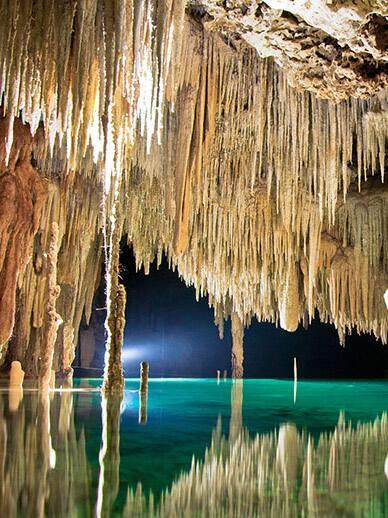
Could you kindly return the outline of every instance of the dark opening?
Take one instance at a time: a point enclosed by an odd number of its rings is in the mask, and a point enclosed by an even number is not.
[[[225,324],[224,340],[220,340],[212,309],[208,307],[207,297],[196,301],[194,288],[186,286],[177,273],[170,270],[165,257],[159,269],[153,263],[148,276],[142,270],[136,273],[135,260],[132,251],[128,246],[123,246],[121,256],[121,281],[125,285],[127,293],[126,323],[123,356],[125,377],[138,377],[140,361],[149,361],[151,377],[215,377],[218,368],[221,372],[226,368],[230,377],[231,363],[231,340],[230,321]],[[388,348],[370,335],[358,335],[346,336],[346,346],[341,348],[334,325],[321,324],[317,318],[306,331],[301,325],[295,333],[289,333],[272,324],[255,322],[245,331],[244,348],[244,378],[293,378],[293,358],[297,357],[299,378],[354,378],[388,378]],[[90,326],[82,325],[75,366],[86,369],[77,372],[98,376],[102,373],[105,348],[104,320],[105,316],[105,280],[103,279],[96,295]]]

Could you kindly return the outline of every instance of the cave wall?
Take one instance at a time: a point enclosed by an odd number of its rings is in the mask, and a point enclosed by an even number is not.
[[[16,359],[23,363],[27,375],[37,375],[41,351],[44,346],[43,333],[47,316],[48,284],[47,258],[50,224],[55,221],[59,227],[58,281],[60,292],[57,302],[57,309],[62,321],[58,334],[54,362],[56,370],[66,373],[71,365],[78,336],[78,332],[83,312],[89,320],[95,290],[99,284],[102,261],[102,240],[99,221],[99,210],[101,194],[94,184],[78,175],[69,175],[65,178],[51,177],[43,173],[36,165],[36,157],[44,135],[40,131],[33,140],[28,125],[23,125],[19,119],[15,119],[11,158],[6,168],[4,164],[0,180],[4,187],[2,194],[4,201],[1,205],[1,227],[2,245],[5,251],[1,256],[4,262],[1,269],[2,290],[1,309],[1,363],[6,366]],[[5,127],[7,121],[3,118],[0,122],[0,130]]]
[[[5,28],[0,37],[0,90],[3,101],[0,135],[0,199],[0,328],[1,362],[5,365],[18,358],[31,376],[38,371],[47,300],[46,253],[51,222],[59,225],[58,283],[61,289],[56,309],[64,322],[59,328],[54,358],[55,369],[66,375],[70,367],[83,313],[89,318],[93,297],[99,281],[104,247],[113,231],[118,210],[122,216],[123,233],[134,248],[137,264],[147,270],[154,259],[160,262],[163,251],[187,283],[195,286],[198,296],[208,295],[218,325],[233,313],[247,326],[252,318],[274,322],[291,331],[301,322],[307,325],[318,310],[321,320],[336,324],[341,340],[349,329],[372,333],[386,343],[388,320],[383,295],[387,285],[387,189],[384,185],[388,131],[386,73],[379,67],[379,79],[370,90],[339,95],[336,100],[315,89],[295,89],[291,70],[272,57],[263,59],[246,40],[208,26],[210,13],[185,15],[184,3],[163,1],[51,3],[47,11],[43,2],[27,0],[0,3],[0,11]]]

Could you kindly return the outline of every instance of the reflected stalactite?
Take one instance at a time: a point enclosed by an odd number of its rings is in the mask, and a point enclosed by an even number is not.
[[[243,428],[243,380],[233,380],[231,387],[231,413],[229,427],[229,440],[232,442],[237,439],[241,432]]]
[[[281,426],[278,435],[278,441],[276,453],[276,459],[283,476],[284,482],[284,487],[289,487],[290,491],[294,490],[297,480],[298,454],[298,434],[295,425],[289,423]]]
[[[76,434],[74,410],[74,394],[70,391],[65,391],[60,394],[60,405],[53,408],[57,411],[55,418],[55,431],[53,444],[56,454],[56,469],[50,471],[49,489],[53,496],[48,499],[46,505],[46,514],[50,516],[75,516],[79,515],[92,516],[93,508],[90,501],[92,493],[90,485],[91,481],[91,468],[86,456],[86,447],[84,430],[80,431],[79,438]]]
[[[122,398],[119,394],[102,395],[102,443],[99,456],[100,469],[98,485],[98,491],[96,507],[96,517],[103,518],[111,516],[114,503],[118,494],[119,486],[120,456],[120,413]]]
[[[82,431],[78,439],[75,432],[74,413],[72,402],[73,396],[70,392],[61,394],[60,406],[51,404],[48,394],[27,393],[16,410],[9,409],[10,415],[5,406],[6,398],[0,395],[0,416],[2,425],[0,427],[0,516],[24,516],[34,518],[43,518],[47,516],[91,516],[90,495],[90,467],[86,459],[85,438]],[[76,472],[77,480],[73,479]],[[59,410],[59,416],[54,414]]]
[[[385,452],[388,445],[387,414],[369,424],[345,425],[341,417],[334,433],[322,433],[316,442],[310,435],[298,432],[293,424],[282,425],[278,433],[259,434],[251,438],[243,427],[238,436],[228,439],[222,436],[220,420],[214,433],[211,446],[206,452],[203,462],[194,460],[190,471],[181,475],[163,495],[155,510],[153,500],[148,508],[147,501],[139,486],[136,491],[129,491],[124,516],[164,517],[185,515],[207,517],[242,516],[246,517],[265,516],[286,516],[292,518],[302,516],[332,516],[357,513],[370,516],[382,516],[387,503],[386,484],[384,473]],[[335,447],[341,458],[340,462],[332,464],[332,441],[336,435],[340,443]],[[332,490],[333,469],[337,481],[336,492]],[[139,514],[131,514],[134,509]],[[329,464],[332,471],[329,476]]]
[[[117,502],[120,467],[120,414],[121,398],[115,397],[103,398],[103,433],[100,457],[100,472],[97,494],[91,474],[91,459],[87,459],[85,436],[83,429],[77,436],[72,392],[55,393],[55,401],[50,403],[48,395],[37,397],[36,393],[27,393],[16,411],[9,411],[6,392],[0,393],[0,515],[40,518],[46,516],[111,516],[116,512],[126,517],[134,516],[156,518],[187,515],[208,517],[237,516],[286,516],[291,518],[301,516],[336,516],[340,513],[381,516],[387,503],[385,467],[388,444],[388,421],[386,413],[371,423],[350,424],[342,414],[334,431],[322,433],[314,438],[304,431],[300,431],[291,423],[283,424],[278,431],[252,435],[242,426],[242,381],[233,383],[231,420],[229,436],[223,436],[220,417],[204,459],[193,459],[191,470],[181,473],[157,502],[152,494],[144,493],[140,484],[134,489],[129,487],[126,506]]]

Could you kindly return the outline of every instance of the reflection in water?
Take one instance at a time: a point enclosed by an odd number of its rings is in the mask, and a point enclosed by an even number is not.
[[[210,445],[203,459],[194,459],[189,470],[180,474],[173,484],[157,499],[143,491],[140,483],[135,490],[129,489],[126,503],[117,504],[120,480],[120,397],[102,396],[102,431],[98,479],[93,481],[91,474],[93,459],[87,460],[84,430],[76,429],[72,391],[57,394],[51,405],[47,396],[26,392],[17,406],[6,397],[0,397],[0,517],[18,516],[38,518],[46,516],[65,517],[111,516],[115,513],[128,517],[229,516],[234,517],[265,516],[329,516],[383,516],[388,504],[387,481],[384,473],[388,444],[388,423],[386,413],[370,423],[351,426],[341,414],[334,431],[314,437],[286,422],[275,432],[250,436],[242,420],[243,382],[237,381],[232,384],[229,435],[222,434],[220,417],[214,431]]]
[[[222,436],[220,421],[213,436],[211,445],[203,461],[193,461],[190,471],[182,474],[164,494],[156,510],[147,508],[146,501],[139,487],[135,493],[130,490],[124,516],[158,516],[163,517],[180,516],[227,517],[269,516],[279,517],[316,516],[383,516],[388,504],[387,485],[384,475],[384,453],[388,448],[387,429],[387,415],[371,424],[359,425],[354,430],[340,419],[334,433],[321,435],[315,444],[310,436],[298,432],[294,426],[289,424],[282,426],[278,433],[265,434],[250,438],[247,430],[242,430],[238,437],[231,440]]]
[[[147,407],[148,395],[148,391],[142,392],[144,391],[140,391],[139,394],[139,423],[145,425],[147,422]]]
[[[98,518],[110,516],[110,513],[117,496],[119,488],[120,445],[120,409],[122,401],[122,396],[117,394],[103,395],[102,396],[102,444],[99,457],[100,465],[100,470],[96,514]]]
[[[59,414],[55,419],[50,420],[50,401],[47,394],[25,396],[16,411],[5,408],[4,399],[0,397],[0,483],[0,516],[9,517],[19,516],[35,518],[46,516],[76,516],[79,510],[86,516],[91,514],[88,507],[89,469],[86,459],[85,440],[82,432],[77,440],[75,433],[71,393],[64,393],[60,399]],[[51,440],[51,421],[55,421],[56,449],[53,448]],[[77,482],[73,479],[76,472]]]

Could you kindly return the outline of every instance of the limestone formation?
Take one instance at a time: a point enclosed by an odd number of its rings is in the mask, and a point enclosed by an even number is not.
[[[314,438],[310,434],[298,432],[292,425],[282,425],[278,433],[265,433],[252,436],[247,429],[241,428],[237,436],[227,438],[222,435],[221,420],[214,431],[211,445],[207,450],[203,459],[193,459],[190,470],[183,472],[164,493],[156,505],[153,493],[148,496],[139,484],[136,490],[129,489],[124,516],[129,518],[135,514],[146,517],[193,516],[209,517],[240,516],[285,516],[295,518],[299,516],[333,516],[346,513],[352,515],[359,513],[372,516],[384,514],[387,499],[384,467],[385,449],[387,445],[387,414],[383,415],[370,423],[345,424],[341,419],[333,432],[323,433]],[[360,457],[368,460],[360,465]],[[228,494],[225,498],[225,486]]]
[[[123,344],[125,324],[125,314],[126,296],[125,287],[119,283],[119,270],[120,238],[122,230],[120,222],[120,211],[117,211],[116,205],[115,217],[112,221],[112,225],[107,262],[106,284],[107,288],[107,313],[105,326],[107,333],[105,360],[104,382],[103,387],[105,391],[122,391],[124,387],[124,379],[122,367],[122,360],[121,353]]]
[[[144,361],[140,363],[140,393],[145,394],[148,392],[148,384],[149,370],[149,366],[148,362]]]
[[[22,388],[24,379],[24,372],[22,369],[21,363],[17,361],[13,361],[11,365],[11,367],[9,375],[9,387],[12,388]]]
[[[52,367],[53,363],[54,352],[58,328],[62,322],[61,318],[56,309],[57,300],[60,292],[60,288],[57,284],[57,270],[58,248],[58,225],[54,222],[51,226],[50,232],[49,249],[47,254],[48,290],[48,295],[46,319],[44,326],[42,349],[40,361],[39,378],[39,390],[47,390],[55,387],[55,371]]]
[[[205,18],[205,24],[208,30],[220,31],[227,37],[237,42],[241,39],[253,47],[262,58],[273,57],[276,63],[287,71],[289,83],[296,87],[311,90],[319,96],[336,102],[352,97],[367,97],[377,93],[388,86],[388,10],[386,2],[382,0],[351,1],[301,0],[267,0],[261,3],[254,0],[235,0],[223,2],[216,0],[191,0],[189,4],[194,12]]]
[[[60,288],[56,309],[63,321],[55,340],[53,367],[62,377],[69,377],[82,318],[89,322],[93,298],[100,281],[104,261],[108,273],[107,306],[111,316],[108,333],[107,373],[116,368],[115,380],[122,379],[119,346],[110,350],[113,334],[118,345],[122,340],[124,293],[110,262],[123,237],[132,246],[138,266],[148,271],[152,260],[160,263],[163,253],[187,284],[195,286],[197,297],[207,296],[222,334],[223,322],[236,313],[245,327],[254,319],[272,322],[293,332],[300,322],[307,326],[317,313],[322,321],[334,324],[342,342],[349,331],[367,332],[387,343],[388,316],[383,296],[388,285],[388,233],[386,172],[388,129],[386,7],[383,1],[341,2],[270,0],[266,2],[199,0],[184,2],[90,0],[46,3],[40,0],[0,0],[0,95],[2,100],[0,123],[0,363],[6,370],[14,359],[22,362],[27,376],[37,376],[45,345],[46,309],[50,296],[47,250],[53,221],[58,223],[57,284]]]
[[[244,352],[243,348],[244,332],[244,327],[242,322],[239,316],[234,311],[231,316],[232,336],[232,378],[238,379],[243,377],[243,368]]]
[[[115,393],[108,396],[104,394],[102,397],[102,442],[99,457],[100,468],[98,484],[97,498],[95,514],[96,518],[106,518],[110,516],[113,505],[118,493],[119,489],[120,447],[120,411],[122,399],[120,394]]]

